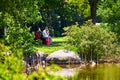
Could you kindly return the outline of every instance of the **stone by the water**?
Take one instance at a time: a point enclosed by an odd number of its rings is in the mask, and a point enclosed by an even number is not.
[[[47,62],[50,63],[64,64],[70,64],[68,63],[72,64],[76,64],[81,62],[81,61],[80,57],[76,54],[74,53],[76,52],[65,50],[60,50],[56,51],[50,54],[46,59]]]
[[[39,63],[41,63],[47,59],[45,58],[49,55],[39,51],[37,51],[33,53],[29,56],[26,56],[24,59],[25,62],[31,66],[34,66],[38,64]]]

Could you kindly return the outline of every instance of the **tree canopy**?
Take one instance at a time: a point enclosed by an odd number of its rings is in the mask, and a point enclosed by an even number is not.
[[[25,24],[32,22],[34,23],[38,21],[38,23],[41,19],[41,16],[39,10],[38,4],[39,2],[39,6],[43,4],[43,1],[41,0],[37,1],[39,0],[30,1],[32,0],[27,1],[29,0],[6,0],[8,1],[4,0],[1,0],[0,5],[0,28],[1,32],[3,32],[3,28],[6,26],[16,26],[13,24],[18,24],[23,27],[24,27]]]
[[[109,27],[106,28],[108,28],[112,31],[118,34],[119,38],[119,42],[120,40],[120,14],[119,16],[120,12],[120,0],[104,0],[106,1],[102,1],[101,4],[100,6],[99,4],[98,11],[98,15],[100,15],[102,19],[102,22],[107,23]]]

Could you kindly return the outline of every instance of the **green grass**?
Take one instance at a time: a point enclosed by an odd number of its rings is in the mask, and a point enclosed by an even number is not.
[[[48,46],[46,45],[35,46],[36,49],[45,53],[49,54],[53,52],[64,48],[65,39],[62,37],[58,37],[56,38],[52,38],[53,42],[53,45]]]

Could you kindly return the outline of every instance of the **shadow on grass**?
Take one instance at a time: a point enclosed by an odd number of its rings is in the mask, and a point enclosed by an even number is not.
[[[57,41],[53,42],[54,43],[50,46],[57,46],[55,47],[59,46],[63,46],[63,45],[66,41],[59,42],[61,41]]]
[[[62,37],[58,38],[53,38],[52,41],[53,39],[53,44],[48,46],[49,45],[42,44],[38,45],[40,44],[36,45],[35,46],[35,47],[43,50],[43,49],[47,49],[45,50],[50,49],[61,48],[62,47],[63,49],[65,42],[66,44],[66,40],[62,39],[64,38]]]

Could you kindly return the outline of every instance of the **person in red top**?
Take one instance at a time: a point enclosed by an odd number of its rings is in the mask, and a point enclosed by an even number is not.
[[[42,32],[40,28],[38,28],[38,29],[35,33],[35,40],[37,40],[41,39],[42,35]]]

